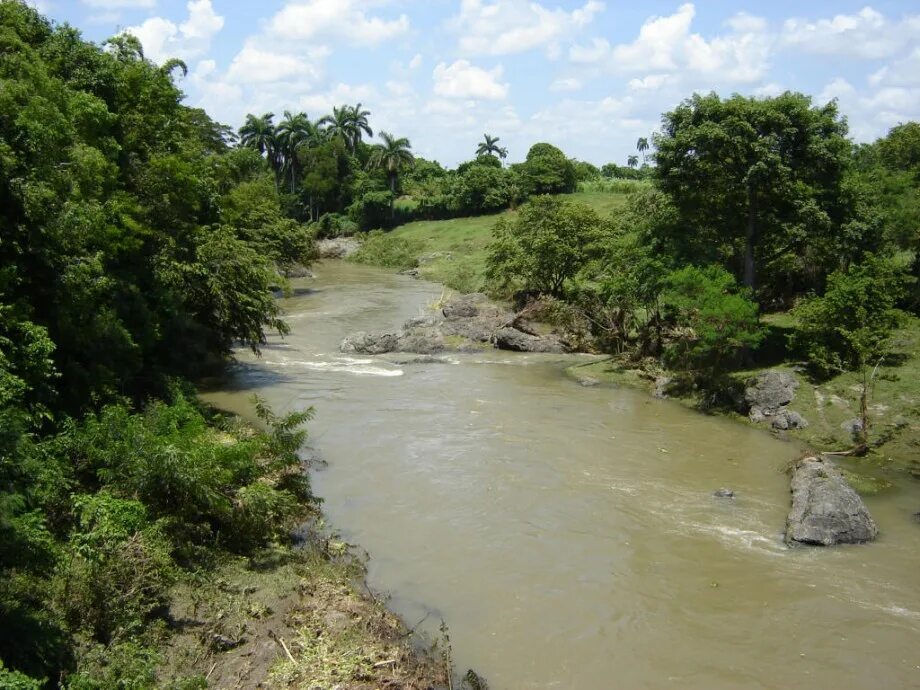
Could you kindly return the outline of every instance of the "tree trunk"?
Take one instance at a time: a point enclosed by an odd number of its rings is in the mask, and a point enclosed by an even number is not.
[[[754,253],[758,240],[758,236],[756,220],[756,197],[752,186],[749,183],[747,192],[748,200],[748,214],[745,239],[744,268],[744,285],[754,290],[757,288],[757,281],[755,259]]]

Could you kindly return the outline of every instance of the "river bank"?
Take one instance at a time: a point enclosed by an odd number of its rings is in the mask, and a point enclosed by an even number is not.
[[[802,448],[746,426],[623,386],[579,387],[562,373],[581,356],[488,350],[424,356],[346,354],[338,348],[354,331],[383,332],[427,314],[444,293],[438,285],[343,261],[317,263],[315,279],[293,283],[291,296],[281,300],[292,334],[269,339],[260,358],[242,350],[225,384],[205,396],[213,406],[249,416],[254,392],[280,412],[316,407],[317,415],[310,423],[311,444],[322,460],[310,474],[313,492],[324,499],[323,511],[345,540],[368,550],[367,581],[374,592],[387,592],[389,608],[434,640],[441,620],[448,621],[455,668],[479,671],[493,688],[594,690],[615,678],[625,687],[659,687],[671,680],[690,690],[731,687],[797,687],[808,676],[844,690],[911,686],[918,672],[910,662],[920,636],[920,603],[916,589],[916,525],[908,519],[920,497],[910,481],[865,500],[881,534],[873,544],[819,551],[787,548],[782,539],[790,498],[786,468]],[[720,486],[733,489],[733,500],[712,496]]]

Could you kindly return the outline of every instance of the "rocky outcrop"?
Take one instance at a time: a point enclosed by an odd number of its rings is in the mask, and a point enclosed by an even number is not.
[[[539,336],[529,334],[511,327],[504,327],[495,332],[494,339],[496,346],[500,349],[522,352],[547,353],[561,353],[566,351],[559,338],[555,335]]]
[[[340,345],[340,351],[347,354],[362,354],[377,355],[396,351],[400,335],[391,333],[376,333],[358,332],[346,337]]]
[[[802,429],[807,428],[808,423],[802,415],[795,411],[783,409],[772,418],[771,424],[772,428],[779,430]]]
[[[713,497],[717,498],[726,499],[735,499],[735,492],[731,488],[720,488],[713,492]]]
[[[861,498],[836,468],[819,458],[810,457],[802,460],[794,467],[791,485],[792,506],[787,519],[785,539],[788,544],[796,543],[827,546],[843,543],[862,543],[876,539],[878,529]]]
[[[356,252],[360,247],[360,243],[356,238],[350,237],[342,237],[340,238],[321,239],[317,243],[317,251],[320,258],[333,258],[337,259],[346,258]]]
[[[806,428],[809,424],[803,416],[787,407],[794,399],[796,390],[799,386],[799,382],[795,375],[789,372],[774,370],[767,370],[760,373],[748,381],[743,394],[743,411],[747,413],[750,420],[756,423],[769,423],[773,429],[781,431]]]
[[[468,352],[494,346],[498,348],[523,352],[560,353],[567,351],[565,344],[555,334],[537,335],[525,332],[513,326],[515,314],[506,308],[491,301],[483,293],[453,296],[442,305],[441,313],[410,318],[398,333],[355,333],[345,338],[339,349],[345,353],[375,355],[396,352],[430,355],[445,351]]]

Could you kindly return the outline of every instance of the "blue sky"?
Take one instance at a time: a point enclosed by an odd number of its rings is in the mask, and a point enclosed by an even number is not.
[[[237,127],[247,112],[302,110],[317,119],[335,104],[360,102],[372,112],[371,126],[410,138],[417,153],[450,165],[469,158],[484,132],[500,136],[513,161],[522,159],[531,143],[548,140],[583,161],[624,163],[639,138],[656,130],[661,114],[695,91],[771,95],[788,89],[802,91],[822,102],[837,97],[856,140],[872,140],[899,122],[920,118],[920,1],[882,0],[869,4],[844,0],[705,1],[541,0],[31,0],[53,19],[79,27],[87,39],[100,41],[120,31],[130,31],[143,40],[147,56],[159,62],[173,56],[186,60],[191,72],[181,83],[190,104],[205,107],[213,117]]]

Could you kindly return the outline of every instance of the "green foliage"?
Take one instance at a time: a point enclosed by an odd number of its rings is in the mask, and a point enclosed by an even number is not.
[[[348,212],[350,217],[360,228],[378,228],[388,226],[391,220],[394,197],[393,193],[389,191],[374,191],[366,193],[349,207]]]
[[[800,302],[793,311],[799,325],[793,336],[793,347],[807,355],[811,367],[823,377],[845,371],[861,370],[878,362],[888,354],[889,342],[893,330],[901,323],[902,314],[895,308],[911,280],[903,268],[891,260],[869,255],[863,263],[852,266],[846,271],[838,271],[830,275],[824,295],[811,297]]]
[[[691,266],[673,272],[668,275],[661,298],[664,311],[676,326],[674,339],[664,348],[664,362],[676,368],[693,370],[703,373],[708,381],[738,362],[737,358],[744,350],[755,347],[763,339],[763,331],[758,319],[758,307],[740,288],[731,274],[717,266],[702,268]]]
[[[532,146],[527,155],[526,161],[519,167],[526,193],[533,195],[567,193],[575,191],[577,184],[577,178],[575,166],[565,155],[561,150],[547,143],[539,143]]]
[[[3,661],[0,659],[0,688],[4,688],[4,690],[42,690],[45,680],[37,680],[17,671],[12,671],[4,667]]]
[[[775,98],[759,99],[736,96],[723,100],[714,94],[694,96],[663,116],[663,131],[656,139],[656,181],[676,209],[679,222],[660,231],[663,247],[682,262],[720,263],[762,298],[782,299],[820,283],[820,277],[835,265],[840,248],[833,240],[846,234],[856,212],[844,184],[850,151],[845,121],[838,115],[836,101],[816,108],[805,95],[787,93]]]
[[[507,291],[514,287],[527,291],[533,291],[558,297],[562,296],[567,281],[581,269],[597,250],[597,243],[602,233],[602,224],[598,215],[590,208],[582,204],[548,196],[541,196],[522,207],[516,219],[501,218],[493,229],[494,240],[488,250],[486,278],[497,290]]]
[[[350,259],[359,263],[391,268],[402,269],[411,268],[417,265],[420,248],[419,244],[408,239],[396,237],[379,230],[369,232],[364,238],[360,247]]]

